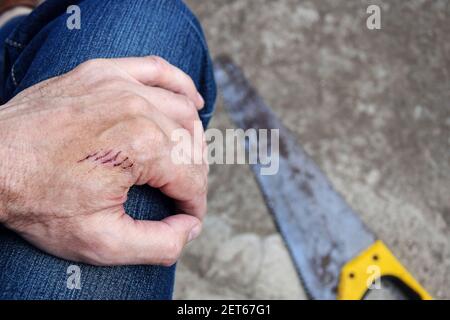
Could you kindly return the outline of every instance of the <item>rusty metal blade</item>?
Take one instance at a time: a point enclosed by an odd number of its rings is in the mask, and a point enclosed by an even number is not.
[[[248,82],[239,68],[233,64],[229,58],[221,57],[215,63],[216,79],[223,96],[226,108],[236,126],[246,130],[250,128],[261,129],[279,129],[280,138],[279,159],[279,174],[265,176],[260,174],[261,165],[257,164],[251,166],[269,208],[288,247],[306,290],[312,299],[335,299],[340,272],[342,266],[376,241],[374,234],[362,223],[357,215],[333,188],[325,175],[297,142],[297,138],[285,127]]]

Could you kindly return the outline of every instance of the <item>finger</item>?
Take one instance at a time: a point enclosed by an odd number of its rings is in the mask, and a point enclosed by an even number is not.
[[[202,109],[204,106],[204,101],[203,99],[197,90],[193,81],[187,74],[178,68],[172,65],[162,58],[154,56],[148,56],[146,57],[136,57],[112,59],[110,60],[119,69],[141,83],[150,86],[157,86],[179,94],[185,95],[194,102],[198,109]]]
[[[194,198],[187,201],[177,201],[176,203],[177,209],[177,213],[196,212],[196,217],[201,221],[203,221],[207,211],[207,197],[202,195],[195,197]]]
[[[190,99],[183,95],[173,93],[173,92],[160,88],[143,86],[131,83],[123,83],[123,88],[146,99],[149,103],[166,116],[188,130],[193,134],[195,125],[201,126],[201,121],[199,117],[198,112],[194,104]],[[203,129],[199,131],[203,132]]]
[[[132,172],[134,179],[133,184],[142,185],[147,184],[154,188],[159,189],[165,194],[176,201],[178,209],[182,212],[202,219],[206,212],[206,206],[208,165],[203,156],[202,149],[202,143],[197,143],[187,130],[179,127],[163,114],[157,111],[154,116],[147,118],[143,117],[130,122],[130,128],[136,132],[132,135],[135,137],[130,150],[137,166],[133,166]],[[176,136],[171,135],[176,131]],[[177,136],[182,138],[177,140]]]
[[[202,221],[206,215],[207,207],[207,165],[183,164],[175,164],[167,162],[163,163],[161,161],[158,166],[160,169],[148,182],[149,185],[160,189],[162,193],[175,200],[178,213],[183,213],[195,216]],[[161,186],[162,181],[166,182]]]
[[[207,186],[208,164],[204,161],[202,152],[203,150],[201,141],[196,142],[194,138],[185,131],[185,138],[177,141],[172,137],[170,143],[166,143],[169,147],[169,152],[165,152],[160,148],[160,152],[153,167],[157,169],[152,174],[147,184],[160,189],[165,194],[176,201],[178,212],[193,215],[202,220],[206,214],[207,206]],[[181,148],[181,155],[178,153]]]
[[[192,153],[195,157],[195,162],[200,162],[206,145],[206,136],[200,119],[197,112],[188,98],[184,96],[174,94],[166,90],[158,88],[140,88],[137,86],[133,86],[136,93],[147,100],[152,109],[147,117],[156,122],[159,126],[171,140],[172,142],[176,142],[178,136],[173,134],[183,128],[188,130]],[[156,105],[152,104],[152,98],[160,98],[166,102]]]
[[[106,248],[108,248],[105,261],[106,265],[156,265],[171,266],[178,260],[183,249],[187,243],[197,238],[201,230],[201,223],[197,218],[187,215],[177,215],[171,216],[161,221],[151,221],[135,220],[126,214],[122,213],[117,220],[112,214],[111,218],[114,222],[105,224],[106,226],[101,234],[109,236],[101,240],[107,242]]]

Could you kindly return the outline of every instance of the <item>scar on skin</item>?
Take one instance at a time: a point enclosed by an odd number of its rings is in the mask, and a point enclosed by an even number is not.
[[[108,151],[104,154],[95,158],[95,161],[97,161],[106,157],[110,154],[112,154],[110,153],[114,150],[110,150]]]
[[[106,159],[101,162],[103,164],[114,162],[116,161],[118,157],[121,153],[121,151],[120,151],[116,153],[113,157],[109,158]]]
[[[110,163],[115,167],[120,167],[123,169],[127,169],[132,168],[134,164],[130,161],[129,157],[125,157],[124,159],[119,160],[121,153],[122,155],[122,151],[119,151],[113,154],[113,150],[107,150],[109,151],[103,153],[97,152],[88,155],[84,158],[76,162],[80,163],[89,160],[91,160],[97,163],[104,164],[110,164]],[[96,169],[97,165],[93,168]],[[91,172],[93,169],[89,171]]]
[[[114,164],[115,167],[120,166],[124,163],[129,159],[127,156],[126,158],[121,161],[121,162]]]
[[[97,153],[91,154],[82,159],[77,162],[80,163],[89,159],[96,156],[98,153],[99,152],[95,152]]]

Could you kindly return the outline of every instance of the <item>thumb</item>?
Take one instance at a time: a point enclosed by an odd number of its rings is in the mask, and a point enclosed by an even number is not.
[[[171,266],[177,262],[185,245],[199,236],[202,226],[200,220],[193,216],[182,214],[174,215],[160,221],[151,221],[135,220],[125,213],[108,226],[109,230],[105,230],[105,234],[114,234],[113,239],[109,238],[108,242],[112,242],[108,247],[114,248],[109,255],[107,259],[107,265],[156,265]]]

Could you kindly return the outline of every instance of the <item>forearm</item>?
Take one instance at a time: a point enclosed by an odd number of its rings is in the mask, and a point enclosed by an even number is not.
[[[7,112],[4,110],[0,112],[0,224],[4,224],[6,222],[8,213],[8,204],[14,193],[15,192],[13,187],[14,183],[13,178],[17,175],[12,166],[14,160],[12,155],[14,146],[12,140],[11,131],[8,127]],[[0,109],[5,107],[1,106]],[[17,162],[15,167],[17,168]]]
[[[3,144],[1,144],[0,147],[0,158],[2,159],[0,162],[0,224],[4,223],[6,219],[6,207],[7,199],[6,201],[7,195],[7,184],[6,169],[5,161],[3,160],[6,156]]]

